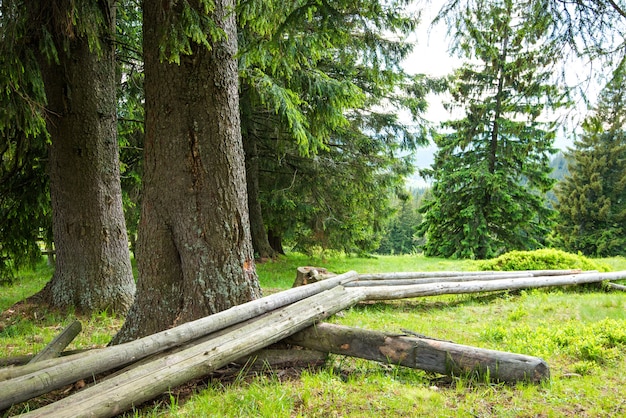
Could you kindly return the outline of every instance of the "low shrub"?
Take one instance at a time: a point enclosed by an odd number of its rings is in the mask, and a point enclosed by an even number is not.
[[[514,271],[517,270],[556,270],[573,269],[607,271],[611,270],[608,266],[581,255],[577,255],[554,249],[542,249],[533,251],[511,251],[493,259],[478,262],[478,269],[483,270]]]

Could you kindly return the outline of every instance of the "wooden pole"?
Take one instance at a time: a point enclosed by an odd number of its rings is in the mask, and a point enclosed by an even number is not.
[[[610,283],[609,281],[608,286],[610,288],[616,290],[626,291],[626,286],[614,283]]]
[[[45,369],[60,365],[79,358],[89,356],[94,354],[105,349],[89,349],[87,350],[75,350],[71,352],[64,351],[62,356],[34,363],[30,363],[20,366],[0,368],[0,382],[33,373],[41,371]]]
[[[26,355],[22,355],[0,358],[0,369],[11,366],[22,366],[29,363],[34,357],[33,353]],[[91,350],[92,349],[77,349],[73,350],[65,350],[60,353],[60,357],[70,356],[78,353]]]
[[[243,326],[235,326],[233,331],[193,346],[183,351],[175,353],[132,369],[115,377],[76,393],[57,402],[23,415],[25,417],[72,417],[86,415],[93,417],[106,417],[118,415],[134,405],[138,405],[170,389],[191,380],[205,375],[225,365],[234,360],[250,354],[284,338],[362,300],[363,295],[353,291],[348,292],[342,287],[336,287],[251,321]]]
[[[367,279],[361,279],[347,284],[346,287],[386,286],[409,285],[424,284],[448,282],[463,282],[483,280],[487,281],[494,280],[536,277],[532,274],[527,272],[505,272],[497,274],[469,275],[448,276],[438,277],[413,278],[407,277],[396,279],[391,278]]]
[[[575,285],[622,279],[626,278],[626,271],[605,273],[583,273],[559,276],[542,276],[538,277],[492,280],[483,280],[464,282],[447,282],[426,284],[387,286],[382,285],[347,289],[354,290],[358,289],[366,293],[366,300],[388,300],[448,294],[461,294],[494,291],[559,286]]]
[[[82,330],[82,324],[77,319],[69,325],[58,335],[42,350],[31,359],[29,363],[33,363],[54,358],[59,357],[61,353],[74,339]]]
[[[357,273],[352,271],[319,282],[291,289],[233,307],[227,310],[127,343],[119,345],[56,365],[50,368],[37,371],[9,380],[0,382],[0,410],[12,405],[54,390],[87,377],[120,367],[159,352],[185,343],[236,324],[301,300],[357,278]]]
[[[316,350],[373,360],[385,363],[399,365],[447,375],[469,375],[474,373],[481,377],[504,382],[516,382],[521,381],[538,382],[550,378],[549,368],[546,362],[539,358],[535,357],[456,344],[438,340],[386,333],[325,323],[321,323],[297,333],[286,339],[290,343]]]
[[[568,270],[534,270],[512,271],[438,271],[428,272],[424,271],[414,272],[373,273],[363,274],[358,275],[358,281],[375,280],[395,280],[414,279],[451,278],[466,277],[470,279],[475,276],[497,276],[502,274],[523,276],[527,275],[534,276],[543,276],[564,275],[581,273],[581,269],[570,269]]]

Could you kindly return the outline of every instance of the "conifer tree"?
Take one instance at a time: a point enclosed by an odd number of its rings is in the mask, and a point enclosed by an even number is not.
[[[238,91],[236,18],[233,12],[235,4],[232,0],[163,3],[157,0],[144,0],[143,4],[143,45],[145,69],[145,103],[144,180],[137,248],[138,270],[137,295],[123,326],[114,339],[114,343],[121,343],[226,309],[258,297],[260,290],[253,257],[248,218],[243,148],[241,139]]]
[[[419,230],[427,234],[425,254],[435,256],[484,259],[508,250],[538,248],[551,226],[551,210],[546,207],[543,196],[554,184],[549,177],[549,157],[554,137],[554,123],[541,122],[542,115],[548,109],[563,105],[562,94],[551,79],[551,66],[558,55],[550,43],[543,42],[551,20],[542,16],[539,2],[503,0],[491,1],[479,0],[467,3],[454,17],[456,50],[469,61],[453,74],[450,81],[451,104],[464,109],[465,117],[444,123],[442,133],[435,139],[438,149],[433,166],[422,173],[434,180],[431,199],[421,208],[426,218]]]
[[[556,208],[559,213],[558,223],[556,227],[557,236],[564,249],[571,252],[581,252],[586,255],[602,257],[626,254],[626,134],[624,130],[626,126],[626,91],[624,87],[626,64],[623,59],[610,80],[601,92],[596,108],[585,120],[582,127],[583,133],[566,156],[568,160],[569,175],[556,187],[558,202]]]
[[[17,40],[22,40],[27,26],[27,20],[23,10],[15,4],[5,1],[0,4],[0,186],[0,283],[11,281],[17,269],[38,261],[42,255],[37,241],[43,234],[51,241],[51,222],[45,161],[47,152],[45,145],[47,138],[44,115],[45,91],[36,60],[31,50]]]
[[[130,305],[135,288],[130,261],[122,205],[116,130],[114,46],[112,41],[115,27],[115,2],[111,0],[75,2],[57,0],[47,2],[25,1],[3,1],[0,5],[0,72],[3,112],[0,124],[2,147],[10,151],[3,154],[3,161],[12,161],[3,171],[23,179],[34,173],[36,178],[28,183],[3,182],[1,193],[16,185],[32,195],[20,201],[21,209],[34,208],[35,229],[45,228],[46,188],[49,184],[53,231],[57,260],[53,278],[38,295],[39,299],[56,307],[73,307],[80,311],[90,312],[108,309],[124,312]],[[23,236],[16,238],[32,243],[33,231],[20,230]],[[45,160],[49,183],[39,178]],[[13,202],[9,199],[1,202],[3,212]],[[13,219],[23,223],[24,213]],[[42,158],[45,143],[48,158]]]
[[[412,79],[398,65],[412,47],[403,40],[417,24],[415,17],[405,13],[405,0],[384,4],[376,0],[362,0],[357,2],[293,2],[288,9],[282,4],[263,1],[263,7],[252,2],[240,3],[241,52],[240,57],[242,127],[246,156],[249,199],[253,240],[257,254],[263,257],[281,250],[281,239],[287,237],[302,250],[314,245],[353,251],[366,251],[376,247],[382,221],[389,211],[388,196],[401,184],[401,177],[410,170],[409,158],[398,155],[400,147],[414,147],[419,141],[418,136],[401,123],[393,112],[381,111],[383,103],[393,103],[419,114],[425,107],[424,92],[428,83],[424,78]],[[252,13],[260,8],[268,16],[262,19]]]
[[[406,254],[410,253],[418,248],[421,240],[416,234],[416,228],[421,223],[422,215],[418,212],[419,198],[415,192],[403,197],[396,202],[396,212],[391,218],[386,228],[386,234],[381,241],[381,245],[376,252],[382,254]]]

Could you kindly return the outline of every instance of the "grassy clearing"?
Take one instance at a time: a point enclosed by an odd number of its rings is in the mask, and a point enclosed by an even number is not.
[[[451,260],[436,258],[430,258],[419,255],[381,256],[366,258],[349,257],[344,255],[336,255],[329,257],[315,256],[311,257],[300,254],[291,254],[287,257],[282,257],[277,261],[269,261],[257,266],[260,282],[263,289],[285,289],[291,287],[295,279],[296,268],[302,266],[309,266],[322,267],[339,274],[352,270],[362,273],[389,272],[416,271],[462,271],[477,270],[476,262],[464,260]]]
[[[626,415],[626,403],[623,390],[626,385],[626,294],[589,287],[582,289],[542,289],[514,292],[498,292],[482,295],[453,295],[397,301],[360,304],[331,319],[332,322],[378,330],[395,331],[406,329],[458,343],[543,357],[551,367],[551,380],[541,385],[506,385],[489,383],[471,376],[445,377],[418,371],[334,355],[321,370],[306,371],[298,376],[276,370],[253,376],[237,376],[232,380],[210,379],[201,383],[196,394],[165,395],[161,403],[151,404],[127,415],[146,417],[182,417],[203,416],[226,417],[374,417],[386,416],[487,417],[609,417]],[[36,352],[73,318],[49,312],[34,314],[35,310],[25,310],[17,315],[6,315],[6,310],[16,301],[37,291],[45,282],[40,276],[49,277],[50,271],[41,266],[39,270],[30,273],[15,286],[0,288],[0,307],[5,313],[0,324],[0,356],[4,356]],[[417,256],[381,257],[368,259],[340,257],[326,259],[291,255],[280,260],[259,265],[258,270],[263,288],[269,291],[291,287],[297,266],[308,265],[323,267],[338,273],[353,270],[360,272],[427,270],[475,270],[474,263],[424,258]],[[82,319],[84,330],[72,348],[105,345],[123,320],[104,314]],[[602,259],[614,270],[626,270],[626,258]]]

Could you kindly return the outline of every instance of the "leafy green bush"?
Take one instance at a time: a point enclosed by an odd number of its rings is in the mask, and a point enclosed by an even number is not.
[[[611,269],[606,265],[581,255],[577,255],[554,249],[541,249],[533,251],[511,251],[493,259],[477,262],[478,268],[482,270],[515,271],[513,270],[540,270],[573,269],[607,271]]]

